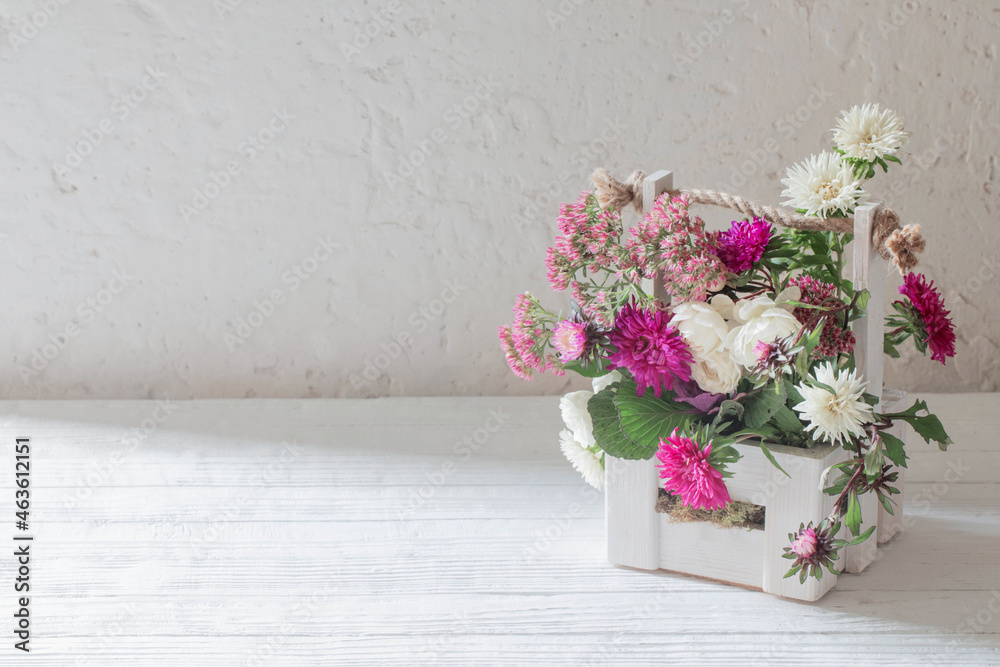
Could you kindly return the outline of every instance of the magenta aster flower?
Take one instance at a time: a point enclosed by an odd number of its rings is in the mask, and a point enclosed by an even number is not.
[[[693,357],[690,349],[681,336],[677,328],[670,326],[670,313],[663,311],[642,310],[629,303],[617,315],[614,327],[609,334],[609,341],[618,350],[608,356],[608,369],[624,367],[632,373],[637,385],[637,395],[642,396],[647,388],[652,387],[656,397],[661,397],[662,388],[672,389],[674,376],[686,381],[690,379]]]
[[[955,344],[956,338],[949,311],[944,308],[943,298],[932,282],[928,283],[922,274],[910,273],[906,275],[904,285],[899,287],[900,293],[907,297],[913,309],[919,317],[925,331],[925,340],[932,353],[932,358],[946,364],[946,358],[955,356]]]
[[[760,260],[771,238],[772,230],[769,224],[761,218],[754,218],[752,222],[748,220],[733,221],[730,229],[720,233],[717,238],[719,257],[731,273],[741,273],[751,268],[753,264]]]
[[[714,510],[724,508],[731,500],[721,472],[714,468],[709,461],[712,447],[711,441],[702,449],[691,439],[681,435],[679,429],[675,429],[670,437],[660,440],[657,457],[660,462],[660,477],[665,480],[665,489],[672,494],[679,495],[683,505],[707,510]]]
[[[588,346],[587,324],[583,322],[577,322],[570,320],[563,320],[555,327],[552,338],[552,345],[558,351],[563,362],[573,361],[584,355]]]

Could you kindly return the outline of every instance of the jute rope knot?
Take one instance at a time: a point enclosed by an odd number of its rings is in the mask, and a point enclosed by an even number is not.
[[[808,216],[785,209],[763,205],[732,194],[700,189],[681,188],[668,191],[671,196],[687,195],[692,203],[712,205],[728,208],[752,217],[762,218],[784,227],[806,230],[832,231],[842,233],[854,232],[853,220],[846,218],[823,218]],[[902,274],[917,266],[918,260],[916,255],[925,249],[926,243],[921,234],[921,226],[912,224],[901,228],[898,215],[890,209],[882,208],[876,216],[873,227],[873,244],[882,257],[893,262]],[[641,215],[642,211],[642,184],[645,174],[637,169],[623,182],[617,181],[605,169],[597,168],[591,176],[598,202],[602,208],[622,211],[630,205]]]

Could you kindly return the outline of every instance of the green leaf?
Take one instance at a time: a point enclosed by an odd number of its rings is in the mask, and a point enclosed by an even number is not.
[[[744,407],[738,401],[727,399],[720,404],[718,413],[713,421],[713,426],[722,429],[718,425],[723,419],[732,418],[731,421],[737,421],[743,417],[744,411]]]
[[[853,535],[858,536],[860,532],[861,523],[862,521],[861,508],[856,489],[852,488],[849,492],[848,499],[848,504],[847,511],[844,518],[845,523]]]
[[[885,159],[883,160],[894,162],[898,164],[902,164],[901,160],[897,157],[893,155],[886,155],[882,157]]]
[[[650,453],[641,458],[650,458],[658,448],[660,439],[669,437],[676,428],[685,429],[695,417],[694,410],[684,403],[674,401],[672,392],[663,398],[656,398],[648,389],[643,396],[636,396],[633,382],[622,382],[619,390],[614,397],[613,401],[619,415],[621,432],[631,441],[639,445],[640,449]]]
[[[880,434],[885,450],[885,455],[896,465],[905,468],[906,466],[907,456],[904,450],[904,442],[893,434],[882,431]]]
[[[885,415],[891,419],[898,419],[908,422],[921,437],[928,443],[935,441],[943,452],[953,441],[951,441],[938,417],[928,412],[926,401],[918,400],[906,411]],[[921,412],[928,413],[924,415],[917,414]]]
[[[772,465],[788,477],[791,478],[791,475],[781,467],[776,460],[773,454],[766,446],[762,440],[759,445],[766,458],[769,460]]]
[[[799,434],[803,429],[803,426],[795,412],[786,405],[782,405],[774,414],[772,418],[772,423],[780,430],[785,433]]]
[[[605,375],[610,372],[606,367],[607,363],[606,359],[601,358],[584,366],[580,359],[564,363],[564,369],[575,372],[584,377],[591,378],[599,377]]]
[[[860,544],[869,538],[877,526],[872,526],[861,535],[849,541],[845,546],[854,546]]]
[[[766,386],[750,394],[741,401],[744,408],[744,425],[750,429],[759,428],[768,422],[771,418],[785,403],[787,396],[783,383],[777,383],[777,392],[771,387]]]
[[[865,311],[869,302],[871,294],[867,289],[865,289],[858,293],[857,298],[855,304],[860,310]]]
[[[592,396],[587,406],[593,422],[595,439],[599,446],[609,455],[625,459],[642,460],[651,458],[656,451],[656,447],[637,443],[622,432],[620,415],[614,400],[615,393],[619,388],[617,383]]]
[[[893,504],[889,496],[879,494],[879,499],[883,507],[889,515],[894,515]]]

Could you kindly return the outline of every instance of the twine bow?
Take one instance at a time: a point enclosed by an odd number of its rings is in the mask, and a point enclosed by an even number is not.
[[[749,216],[763,218],[781,226],[805,230],[833,231],[841,233],[849,233],[854,231],[853,220],[846,218],[823,218],[808,216],[784,209],[763,205],[732,194],[700,189],[681,188],[668,191],[671,196],[687,195],[692,203],[714,205],[732,209]],[[890,209],[882,208],[876,216],[873,227],[873,245],[884,259],[892,261],[899,271],[905,274],[918,264],[917,254],[923,252],[927,243],[921,233],[920,225],[911,223],[901,228],[898,215]],[[597,168],[590,177],[596,188],[595,194],[600,207],[621,212],[631,204],[641,216],[642,212],[642,184],[645,174],[637,169],[623,182],[618,181],[602,168]]]

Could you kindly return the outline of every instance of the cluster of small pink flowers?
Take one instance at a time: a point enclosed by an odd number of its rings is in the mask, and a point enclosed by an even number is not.
[[[674,197],[665,194],[657,199],[652,209],[633,230],[634,236],[627,245],[631,262],[644,277],[662,276],[667,293],[679,301],[705,300],[709,292],[722,288],[728,269],[716,254],[715,236],[707,232],[703,220],[689,213],[689,198],[685,195]]]
[[[557,375],[564,375],[562,365],[554,355],[545,351],[553,333],[549,326],[554,320],[528,292],[517,296],[513,310],[514,317],[512,325],[499,327],[498,336],[508,364],[512,371],[519,377],[525,380],[531,380],[534,372],[552,372]]]
[[[854,348],[856,341],[854,334],[844,326],[841,317],[833,315],[826,317],[819,343],[813,353],[819,357],[831,357],[842,353],[849,354]],[[842,306],[844,302],[836,297],[836,287],[807,275],[801,275],[789,280],[789,286],[799,286],[801,293],[800,302],[818,306]],[[797,320],[806,326],[814,326],[826,311],[798,306],[793,312]]]
[[[672,389],[674,376],[683,381],[690,380],[693,354],[677,328],[670,325],[671,314],[661,310],[643,310],[629,303],[618,313],[614,328],[609,334],[609,341],[617,350],[608,356],[608,368],[626,367],[633,374],[637,387],[637,395],[643,395],[646,389],[652,387],[656,397],[660,398],[663,388]]]
[[[949,311],[945,309],[943,299],[933,282],[928,283],[922,274],[910,273],[906,275],[904,285],[899,287],[899,292],[908,298],[913,309],[918,315],[926,333],[926,342],[932,352],[932,358],[946,364],[946,357],[955,357],[955,345],[956,337]]]
[[[573,279],[570,284],[571,292],[575,300],[587,318],[604,328],[609,328],[613,325],[614,319],[613,310],[609,307],[607,291],[599,289],[591,294],[587,286]]]
[[[713,443],[708,443],[703,449],[692,439],[681,435],[676,428],[668,438],[660,440],[657,455],[661,479],[665,480],[665,490],[680,496],[682,504],[689,507],[707,510],[715,510],[723,508],[732,500],[723,479],[723,475],[709,462]]]
[[[761,218],[754,218],[752,222],[748,220],[733,221],[730,229],[719,233],[716,238],[719,257],[729,271],[738,274],[748,270],[761,259],[772,235],[772,230],[769,224]]]
[[[622,232],[620,215],[612,210],[601,210],[593,192],[584,191],[575,204],[562,203],[557,223],[560,233],[556,238],[553,246],[548,249],[546,257],[547,276],[553,290],[564,291],[570,286],[577,271],[583,268],[593,270],[613,267],[621,253],[619,242]]]

